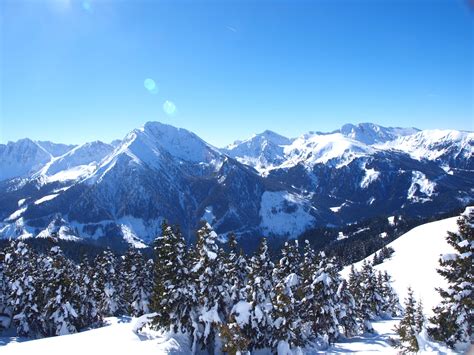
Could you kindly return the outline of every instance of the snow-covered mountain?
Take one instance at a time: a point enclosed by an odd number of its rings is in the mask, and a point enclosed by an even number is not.
[[[53,228],[47,228],[54,219],[61,220],[74,231],[74,236],[142,246],[158,233],[162,219],[181,225],[184,234],[191,238],[200,220],[205,218],[223,236],[232,231],[252,245],[257,244],[259,236],[295,237],[309,228],[331,225],[341,225],[381,215],[401,215],[430,216],[464,206],[474,198],[474,133],[453,131],[419,131],[415,129],[387,128],[371,124],[347,125],[332,133],[311,132],[292,139],[267,131],[219,150],[187,130],[155,122],[150,122],[111,144],[94,142],[76,146],[59,146],[24,140],[0,146],[0,237],[42,237]]]
[[[467,132],[451,130],[425,130],[412,135],[403,136],[379,146],[382,149],[392,149],[401,151],[407,153],[414,159],[418,160],[425,159],[437,162],[441,166],[447,171],[461,169],[470,170],[474,169],[474,132]]]
[[[13,142],[9,142],[6,144],[0,144],[0,181],[13,178],[27,177],[36,172],[52,159],[65,153],[74,148],[74,145],[57,144],[47,141],[33,141],[26,138]]]
[[[253,166],[259,171],[264,171],[268,169],[281,164],[285,159],[284,146],[291,144],[292,140],[271,131],[267,130],[263,132],[255,135],[244,141],[237,141],[223,149],[222,150],[224,153],[244,164]]]
[[[26,175],[30,175],[38,170],[52,158],[52,155],[45,149],[37,143],[29,139],[22,139],[16,142],[9,142],[6,144],[0,144],[0,180],[4,180],[17,177],[21,177]]]
[[[361,123],[357,125],[349,124],[344,124],[338,132],[347,137],[369,145],[377,143],[382,143],[394,140],[400,137],[416,134],[419,130],[415,128],[386,127],[384,127],[371,123]]]
[[[74,147],[66,153],[60,156],[52,158],[34,177],[42,178],[49,182],[58,181],[76,180],[87,176],[91,173],[94,172],[101,160],[113,151],[113,146],[97,141],[96,141]]]

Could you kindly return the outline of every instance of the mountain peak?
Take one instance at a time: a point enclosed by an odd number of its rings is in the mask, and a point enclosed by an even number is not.
[[[377,124],[365,122],[367,123],[360,123],[356,125],[348,123],[342,126],[339,132],[345,136],[366,144],[370,145],[378,143],[383,143],[394,140],[402,136],[411,135],[420,131],[415,128],[386,127],[381,126]]]

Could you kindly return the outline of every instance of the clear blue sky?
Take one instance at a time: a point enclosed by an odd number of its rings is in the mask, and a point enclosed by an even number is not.
[[[19,0],[0,0],[1,51],[0,142],[26,137],[76,143],[99,139],[106,141],[118,138],[147,121],[157,120],[191,130],[218,147],[268,128],[288,136],[295,136],[310,130],[330,131],[345,123],[373,122],[385,125],[474,130],[474,9],[465,1],[452,0],[346,1],[331,0],[319,1],[205,1]]]

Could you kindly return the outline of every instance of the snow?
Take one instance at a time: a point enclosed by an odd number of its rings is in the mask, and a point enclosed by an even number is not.
[[[67,351],[67,355],[103,354],[191,354],[191,344],[189,338],[182,334],[165,333],[150,330],[146,327],[140,330],[149,314],[139,318],[119,317],[111,317],[106,319],[108,326],[75,334],[27,341],[21,338],[11,337],[0,337],[0,347],[2,355],[41,354],[56,355],[64,355]],[[290,349],[284,341],[279,344],[278,349],[287,355],[310,354],[341,354],[345,353],[366,354],[370,353],[397,354],[397,350],[390,346],[389,338],[396,337],[393,328],[400,320],[383,320],[372,323],[375,334],[365,334],[348,339],[342,339],[329,348],[321,349],[310,347],[303,349]],[[453,354],[455,353],[439,345],[422,341],[422,353],[434,353]],[[256,350],[254,354],[265,355],[273,354],[269,349]],[[246,314],[244,302],[240,302],[243,318]],[[241,320],[237,319],[238,324],[246,324]]]
[[[146,248],[147,246],[133,231],[129,226],[124,224],[119,225],[123,235],[123,239],[129,244],[136,248]]]
[[[206,207],[202,216],[201,219],[205,221],[209,224],[213,224],[216,218],[213,213],[213,207],[211,206],[207,206],[209,207]]]
[[[75,334],[61,336],[29,341],[24,341],[24,339],[12,338],[0,338],[0,347],[2,355],[40,354],[57,355],[64,355],[66,352],[68,355],[101,354],[190,354],[190,348],[188,339],[184,336],[156,332],[146,329],[141,334],[134,331],[138,318],[120,317],[107,318],[108,326]]]
[[[367,188],[370,184],[378,179],[380,172],[379,172],[372,168],[373,169],[369,169],[365,168],[365,174],[360,184],[361,188]]]
[[[348,236],[343,234],[343,232],[339,232],[338,235],[337,240],[341,240],[349,238],[348,237]]]
[[[96,165],[80,165],[66,170],[62,170],[53,175],[47,177],[47,182],[54,182],[56,181],[61,182],[73,180],[77,180],[85,177],[89,175],[96,170]]]
[[[412,171],[412,181],[407,193],[407,199],[415,201],[424,202],[428,200],[434,194],[436,183],[433,182],[427,179],[426,175],[419,171]],[[422,193],[429,198],[421,198],[415,195],[417,192]]]
[[[8,217],[4,220],[7,221],[12,221],[17,219],[27,210],[27,206],[25,207],[23,207],[14,212]]]
[[[288,235],[291,237],[296,237],[315,222],[315,218],[307,211],[311,208],[302,196],[291,194],[285,191],[272,192],[267,191],[262,194],[260,211],[261,225],[264,231],[277,235]]]
[[[50,194],[52,195],[47,195],[39,199],[34,202],[35,205],[38,205],[47,201],[49,201],[57,197],[60,194]]]
[[[45,164],[51,160],[52,155],[41,146],[32,140],[25,138],[26,139],[21,139],[16,142],[9,142],[6,144],[0,144],[0,181],[7,179],[24,176],[27,176],[36,172]]]
[[[345,203],[341,204],[340,206],[330,207],[330,210],[335,213],[338,213],[341,209],[342,208],[347,204]]]
[[[77,146],[60,156],[51,159],[37,174],[33,175],[33,178],[39,177],[44,183],[49,183],[58,181],[61,182],[81,179],[86,177],[93,173],[101,160],[113,151],[113,147],[105,143],[98,141],[90,142]]]
[[[292,140],[268,130],[262,133],[253,135],[251,138],[243,141],[237,141],[221,150],[231,157],[235,158],[241,163],[252,166],[263,175],[280,164],[285,160],[284,151],[284,146],[289,145],[292,141]]]
[[[395,216],[391,216],[387,218],[389,225],[394,226],[395,224]]]
[[[409,136],[401,137],[395,140],[376,146],[380,149],[394,149],[399,150],[408,154],[413,158],[417,160],[427,159],[428,160],[436,160],[448,155],[454,156],[458,158],[462,157],[468,159],[474,155],[474,133],[451,130],[437,130],[425,130]]]
[[[359,141],[369,145],[390,141],[391,141],[401,136],[405,136],[414,134],[420,131],[415,128],[386,127],[383,127],[376,124],[370,123],[361,123],[357,125],[350,124],[346,124],[340,128],[340,132],[344,135],[348,137]]]
[[[231,314],[233,314],[238,325],[241,327],[249,323],[250,317],[250,312],[252,308],[252,305],[248,302],[244,301],[240,301],[234,305],[231,311]]]
[[[439,303],[441,299],[439,295],[435,290],[436,287],[446,287],[446,280],[435,271],[439,266],[438,262],[441,254],[453,253],[454,249],[446,242],[447,231],[457,231],[457,226],[456,222],[458,217],[453,217],[429,223],[416,227],[389,244],[395,251],[389,259],[387,259],[381,264],[375,266],[375,270],[386,271],[393,277],[393,286],[402,301],[407,295],[407,287],[412,287],[416,298],[421,298],[423,302],[426,314],[430,314],[433,307]],[[346,267],[342,272],[343,276],[347,277],[351,267]],[[360,269],[362,261],[355,264],[356,268]],[[373,259],[373,254],[364,259],[370,261]]]
[[[306,134],[299,137],[294,140],[291,145],[285,147],[284,151],[287,159],[279,168],[287,168],[292,167],[300,163],[307,167],[311,167],[318,163],[327,164],[333,159],[337,159],[337,163],[336,167],[341,167],[348,164],[357,157],[364,156],[374,152],[374,149],[364,144],[346,137],[339,133],[332,134]]]
[[[144,242],[139,236],[149,236],[153,238],[160,233],[161,227],[162,219],[151,219],[145,222],[143,219],[134,217],[129,215],[126,215],[116,220],[117,225],[119,225],[125,239],[128,243],[136,248],[142,248],[146,247]]]

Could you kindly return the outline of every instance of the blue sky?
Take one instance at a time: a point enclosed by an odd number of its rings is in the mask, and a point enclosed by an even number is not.
[[[474,9],[468,7],[468,1],[442,0],[342,1],[338,0],[310,1],[242,1],[40,0],[1,0],[0,5],[0,83],[0,142],[27,137],[63,142],[80,143],[97,139],[108,141],[118,138],[147,121],[160,121],[189,129],[219,147],[267,128],[291,137],[310,130],[331,131],[345,123],[373,122],[389,126],[415,126],[421,128],[446,128],[474,130]]]

